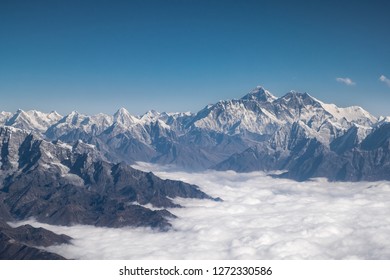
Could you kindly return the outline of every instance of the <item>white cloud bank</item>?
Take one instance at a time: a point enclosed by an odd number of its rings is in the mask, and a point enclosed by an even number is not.
[[[389,80],[386,76],[382,75],[381,75],[379,79],[381,81],[385,83],[386,85],[390,87],[390,78]]]
[[[259,172],[241,174],[229,171],[225,172],[210,171],[197,173],[170,171],[165,167],[144,164],[137,166],[141,169],[153,171],[160,177],[181,180],[199,185],[204,192],[216,197],[221,197],[224,202],[190,199],[177,199],[185,208],[169,210],[179,217],[172,221],[173,229],[168,232],[158,232],[144,228],[127,228],[115,229],[86,226],[60,227],[41,224],[34,222],[35,226],[42,226],[58,233],[63,233],[74,237],[74,245],[53,246],[49,249],[68,258],[81,259],[390,259],[390,182],[366,183],[329,183],[324,180],[301,182],[270,178]]]
[[[345,77],[347,78],[343,78],[339,77],[335,79],[337,80],[336,81],[344,84],[350,86],[357,84],[349,78]]]

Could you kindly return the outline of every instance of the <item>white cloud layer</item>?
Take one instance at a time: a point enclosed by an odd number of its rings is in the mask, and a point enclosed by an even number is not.
[[[345,77],[347,78],[342,78],[338,77],[340,78],[336,78],[336,81],[344,84],[350,86],[357,84],[349,78]]]
[[[170,210],[179,218],[172,220],[173,228],[170,232],[158,232],[145,228],[126,228],[116,229],[81,226],[63,227],[46,225],[33,222],[34,226],[42,226],[55,232],[67,234],[75,238],[73,244],[49,247],[51,251],[73,259],[390,259],[390,186],[390,182],[330,183],[322,179],[306,182],[298,182],[282,179],[274,179],[259,172],[241,174],[230,171],[224,172],[212,171],[193,173],[169,170],[165,167],[144,164],[137,166],[141,169],[153,171],[160,177],[181,180],[199,185],[204,192],[216,197],[221,197],[224,202],[190,199],[176,199],[184,208]]]
[[[390,88],[390,78],[389,80],[386,76],[382,75],[381,75],[379,79],[381,81],[388,85]]]

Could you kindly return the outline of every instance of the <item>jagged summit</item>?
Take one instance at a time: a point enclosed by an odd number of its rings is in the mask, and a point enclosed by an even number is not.
[[[118,109],[114,114],[114,116],[117,115],[126,115],[130,114],[126,108],[122,107]]]
[[[240,99],[242,100],[255,100],[261,102],[271,102],[277,99],[277,98],[264,88],[262,86],[258,86]]]
[[[389,123],[390,123],[390,116],[387,116],[383,117],[385,116],[380,116],[378,120],[378,124]]]
[[[5,125],[12,126],[16,128],[24,129],[42,133],[47,130],[50,126],[59,121],[63,117],[57,113],[56,115],[51,113],[47,114],[36,110],[23,111],[22,109],[18,109],[15,114],[9,113],[5,113],[7,112],[2,113],[0,119]]]
[[[63,116],[56,111],[54,110],[50,112],[47,116],[51,119],[56,120],[56,119],[58,120],[62,118],[62,117]]]
[[[72,110],[74,111],[70,111],[72,112],[67,115],[73,115],[71,116],[76,115],[80,115],[80,113],[76,110]]]
[[[318,103],[318,100],[306,92],[298,92],[293,90],[291,91],[290,91],[280,98],[278,99],[285,102],[298,102],[303,104],[312,103]]]
[[[125,126],[130,126],[135,123],[138,122],[138,119],[134,116],[129,113],[126,108],[121,107],[114,115],[114,122]]]
[[[158,111],[154,110],[150,110],[148,111],[142,115],[138,117],[141,120],[145,122],[146,121],[156,121],[159,117],[161,115]]]

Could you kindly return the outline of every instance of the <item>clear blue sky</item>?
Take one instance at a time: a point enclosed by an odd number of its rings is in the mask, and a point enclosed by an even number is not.
[[[196,111],[208,104],[223,99],[239,98],[256,85],[262,85],[276,95],[281,96],[290,90],[305,91],[324,101],[342,106],[360,105],[376,115],[390,115],[390,1],[330,1],[174,0],[61,0],[33,1],[0,0],[0,110],[14,111],[18,108],[47,111],[54,110],[64,114],[74,110],[89,114],[100,112],[112,113],[122,106],[134,114],[140,114],[150,109],[161,111]],[[348,85],[346,80],[336,82],[336,78],[351,78],[352,84]]]

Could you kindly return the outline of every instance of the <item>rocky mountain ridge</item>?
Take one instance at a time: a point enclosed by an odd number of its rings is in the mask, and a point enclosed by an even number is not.
[[[71,239],[69,236],[63,235],[58,235],[42,228],[35,228],[29,225],[25,225],[14,228],[10,226],[0,217],[0,260],[7,260],[13,259],[24,260],[63,260],[64,258],[56,254],[48,252],[39,248],[55,245],[70,243]]]
[[[42,229],[36,229],[28,225],[12,229],[6,222],[10,221],[25,220],[32,218],[44,223],[69,226],[76,224],[82,224],[109,227],[148,227],[163,231],[171,229],[170,220],[176,217],[169,212],[169,208],[182,207],[173,201],[175,197],[206,199],[213,199],[196,186],[177,181],[160,179],[152,173],[148,173],[137,170],[123,162],[114,164],[105,160],[103,156],[94,146],[79,140],[71,145],[64,143],[59,140],[51,142],[43,139],[37,133],[3,125],[0,130],[0,259],[61,259],[60,256],[43,251],[41,247],[49,246],[55,243],[69,243],[70,237],[60,237],[49,231]]]

